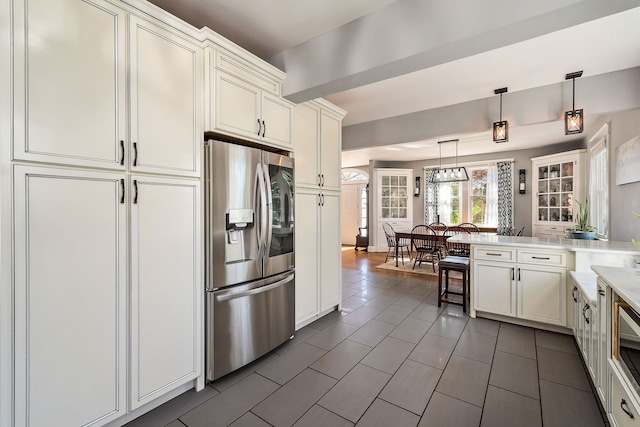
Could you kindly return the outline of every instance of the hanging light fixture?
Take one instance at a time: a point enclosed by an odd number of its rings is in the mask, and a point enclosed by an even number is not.
[[[565,111],[565,135],[576,134],[583,132],[583,109],[575,110],[575,79],[582,76],[583,71],[578,71],[572,73],[566,74],[565,79],[567,80],[571,79],[573,82],[573,96],[572,111]]]
[[[508,128],[508,123],[506,120],[502,121],[502,94],[507,92],[509,88],[505,87],[504,88],[496,89],[495,88],[494,93],[500,95],[500,121],[493,123],[493,141],[497,143],[508,142],[509,133]]]
[[[436,172],[432,175],[431,182],[432,183],[469,181],[469,178],[465,167],[458,167],[458,139],[454,139],[452,140],[438,141],[439,146],[440,156],[439,167]],[[456,166],[451,168],[442,168],[441,144],[449,143],[454,141],[456,145]]]

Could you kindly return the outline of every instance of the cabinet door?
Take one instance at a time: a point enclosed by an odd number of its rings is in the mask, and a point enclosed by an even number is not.
[[[330,193],[326,192],[321,195],[320,256],[320,290],[321,312],[341,304],[341,241],[340,218],[340,192]]]
[[[124,175],[38,167],[14,166],[15,270],[15,426],[73,426],[106,423],[126,413],[126,278],[126,209],[123,197]]]
[[[608,398],[606,390],[607,390],[606,377],[607,355],[608,351],[606,339],[607,329],[607,310],[605,285],[598,281],[598,309],[597,332],[597,350],[598,354],[596,382],[596,388],[604,407],[607,407],[606,403]]]
[[[295,204],[295,270],[295,291],[295,311],[296,325],[306,321],[318,315],[319,311],[319,279],[318,275],[319,253],[318,238],[320,234],[318,228],[319,221],[318,217],[321,197],[317,191],[298,189],[296,193]]]
[[[292,150],[293,110],[293,104],[279,97],[267,94],[263,94],[262,101],[262,122],[263,129],[261,134],[265,142],[277,145],[288,150]]]
[[[132,16],[130,20],[130,53],[131,105],[131,170],[190,176],[200,176],[200,149],[203,138],[202,120],[203,74],[203,53],[201,48],[174,34],[158,26]]]
[[[517,277],[518,291],[518,317],[541,322],[565,326],[566,322],[565,305],[565,296],[566,270],[562,268],[518,265]]]
[[[319,139],[320,113],[319,109],[312,104],[308,103],[295,105],[294,137],[295,153],[295,163],[296,167],[295,174],[296,184],[306,186],[319,186],[321,181],[319,166],[319,147],[318,143]]]
[[[474,285],[474,309],[499,314],[510,316],[515,316],[515,301],[516,301],[514,280],[515,268],[515,264],[507,263],[485,262],[474,261],[473,265]]]
[[[86,1],[64,0],[30,0],[14,2],[14,47],[15,131],[13,155],[15,159],[124,170],[123,158],[126,127],[125,13],[104,0]]]
[[[203,290],[201,260],[201,249],[202,243],[200,201],[200,182],[193,180],[165,179],[133,176],[130,195],[131,209],[131,407],[135,408],[160,395],[195,378],[199,373],[200,359],[202,351],[201,328],[203,321],[201,309]]]
[[[320,140],[321,176],[321,186],[326,190],[334,190],[339,191],[341,187],[341,119],[322,111],[321,114]]]
[[[215,90],[216,98],[215,102],[214,121],[217,130],[234,135],[238,135],[257,140],[259,131],[262,125],[258,122],[261,105],[261,91],[244,81],[224,72],[217,70],[215,72]]]

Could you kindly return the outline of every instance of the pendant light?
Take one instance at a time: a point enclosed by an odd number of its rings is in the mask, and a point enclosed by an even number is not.
[[[576,134],[583,132],[583,109],[575,110],[575,79],[582,76],[583,71],[578,71],[572,73],[566,74],[565,79],[567,80],[571,79],[573,83],[573,94],[572,111],[565,111],[565,135]]]
[[[454,139],[452,140],[438,141],[439,146],[440,156],[439,167],[436,172],[432,176],[431,183],[458,182],[463,181],[468,181],[469,178],[465,167],[458,167],[458,139]],[[456,166],[452,168],[442,168],[441,144],[449,143],[454,141],[456,145]]]
[[[509,88],[505,87],[504,88],[496,89],[495,88],[494,93],[500,95],[500,120],[493,123],[493,141],[497,143],[508,142],[509,133],[508,128],[508,123],[506,120],[502,121],[502,94],[507,92]]]

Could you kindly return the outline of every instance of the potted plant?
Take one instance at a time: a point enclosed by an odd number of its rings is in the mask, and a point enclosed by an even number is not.
[[[576,218],[577,220],[576,227],[568,228],[565,230],[568,238],[576,239],[591,240],[595,239],[595,228],[589,225],[589,199],[588,196],[583,204],[576,200],[579,207],[578,213]]]

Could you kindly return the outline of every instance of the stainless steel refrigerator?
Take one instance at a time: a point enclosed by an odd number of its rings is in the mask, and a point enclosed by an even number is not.
[[[293,336],[295,324],[294,250],[294,163],[292,158],[248,146],[210,139],[205,145],[205,169],[206,295],[206,339],[207,380],[213,381],[247,364],[270,351]]]

